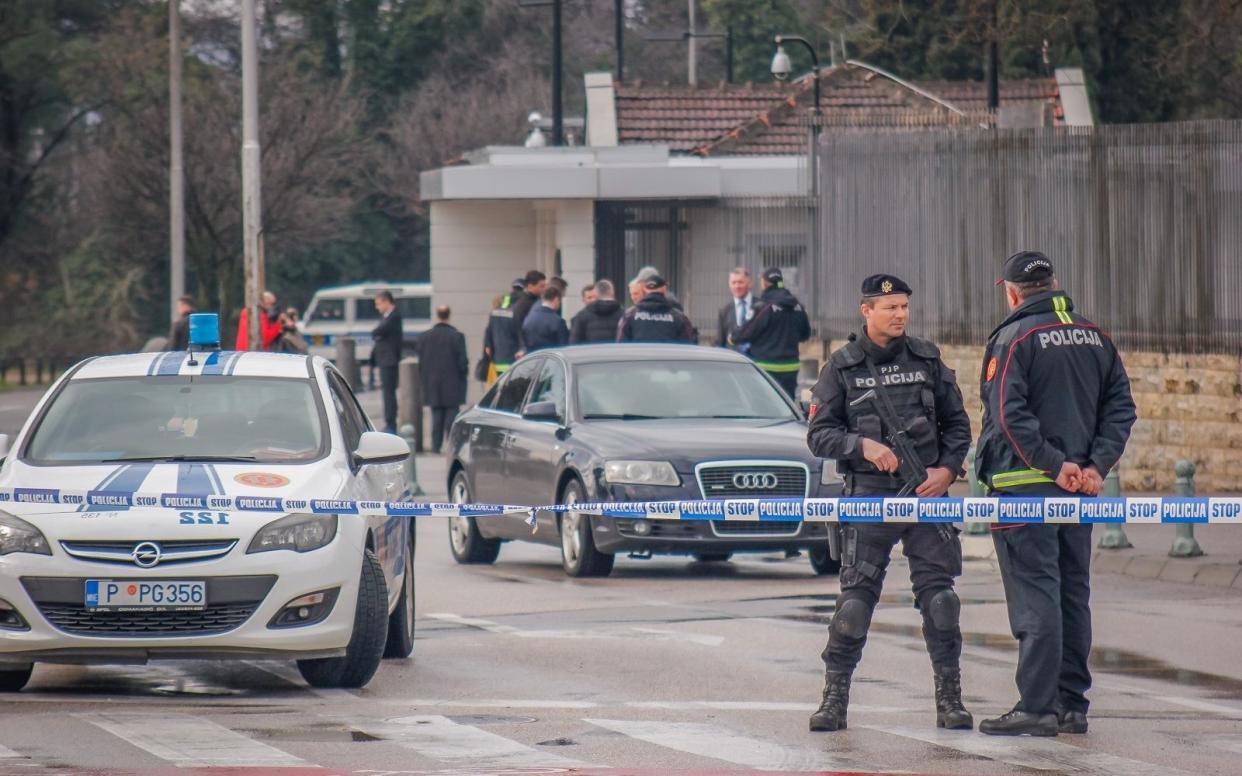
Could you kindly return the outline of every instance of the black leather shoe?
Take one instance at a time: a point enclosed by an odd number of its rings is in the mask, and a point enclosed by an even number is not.
[[[984,720],[979,724],[979,732],[990,735],[1017,736],[1026,735],[1044,737],[1054,737],[1058,735],[1058,722],[1057,715],[1052,713],[1044,714],[1037,714],[1020,711],[1015,709],[997,718]]]
[[[847,711],[851,681],[851,673],[827,671],[822,703],[818,710],[809,718],[809,731],[818,732],[844,730],[847,726]]]
[[[1073,734],[1084,734],[1088,732],[1088,723],[1086,714],[1084,712],[1070,711],[1058,711],[1058,729],[1060,733]]]

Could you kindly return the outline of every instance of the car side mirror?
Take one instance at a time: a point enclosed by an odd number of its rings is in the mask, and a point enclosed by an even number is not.
[[[406,460],[410,454],[410,450],[405,440],[394,434],[372,431],[368,431],[361,435],[358,446],[353,455],[353,463],[358,466],[373,464],[399,463]]]
[[[538,421],[545,421],[558,422],[560,419],[560,414],[554,401],[539,401],[527,405],[522,414],[523,419]]]

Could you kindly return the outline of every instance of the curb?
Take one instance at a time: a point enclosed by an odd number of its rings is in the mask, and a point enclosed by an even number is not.
[[[1200,560],[1122,553],[1115,551],[1097,551],[1092,558],[1092,572],[1116,574],[1143,579],[1201,586],[1238,589],[1242,591],[1242,565],[1236,562],[1204,562]]]

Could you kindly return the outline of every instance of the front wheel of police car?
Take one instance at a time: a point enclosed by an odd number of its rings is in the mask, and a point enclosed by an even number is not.
[[[354,622],[353,632],[344,655],[340,657],[300,660],[296,663],[302,675],[311,686],[322,688],[360,688],[367,684],[380,665],[388,635],[387,591],[381,566],[374,554],[367,550],[363,565]]]
[[[414,532],[411,527],[411,536],[405,559],[401,591],[397,605],[390,616],[388,623],[387,643],[383,654],[383,658],[407,658],[412,654],[414,647],[415,625],[415,591],[414,558],[415,547]]]

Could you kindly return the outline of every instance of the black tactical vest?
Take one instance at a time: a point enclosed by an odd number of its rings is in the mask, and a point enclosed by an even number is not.
[[[940,379],[939,350],[932,342],[906,336],[905,343],[892,360],[882,363],[874,360],[858,342],[851,342],[833,354],[829,362],[838,372],[846,391],[847,428],[863,437],[888,445],[889,428],[882,422],[880,408],[884,405],[880,396],[855,404],[858,399],[871,389],[885,393],[920,456],[922,466],[932,465],[939,459],[939,439],[935,405],[935,386]],[[843,472],[884,476],[868,462],[841,461]]]

